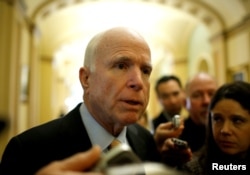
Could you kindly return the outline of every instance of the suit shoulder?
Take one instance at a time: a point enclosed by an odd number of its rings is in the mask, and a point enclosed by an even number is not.
[[[128,130],[132,131],[133,132],[142,136],[143,135],[144,135],[147,136],[145,135],[151,136],[152,136],[152,135],[149,130],[148,130],[140,125],[136,123],[128,126]]]
[[[35,142],[36,138],[39,140],[41,140],[51,138],[58,136],[62,130],[70,130],[69,126],[70,127],[73,127],[71,126],[76,124],[74,123],[80,123],[81,119],[80,117],[80,113],[75,113],[78,111],[74,109],[75,110],[73,110],[63,117],[58,118],[44,123],[33,127],[17,135],[16,137],[20,139],[30,139],[32,138]]]

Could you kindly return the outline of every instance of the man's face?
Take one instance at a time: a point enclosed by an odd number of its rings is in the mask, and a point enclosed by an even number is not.
[[[176,114],[180,114],[180,112],[182,108],[184,99],[184,95],[182,90],[178,83],[174,80],[169,80],[169,81],[159,84],[157,91],[158,98],[164,109],[168,114],[172,116]]]
[[[103,125],[108,127],[113,126],[121,127],[136,122],[145,110],[149,99],[149,87],[150,89],[149,78],[152,70],[150,54],[150,51],[147,45],[141,40],[121,35],[118,39],[109,40],[100,48],[96,58],[95,71],[91,72],[88,77],[88,88],[85,88],[85,92],[88,97],[88,106],[91,114]]]
[[[187,99],[188,106],[187,108],[190,114],[190,116],[195,123],[199,125],[205,125],[208,114],[208,107],[215,92],[217,88],[216,82],[213,79],[209,78],[198,78],[194,80],[193,80],[189,87],[189,91]]]

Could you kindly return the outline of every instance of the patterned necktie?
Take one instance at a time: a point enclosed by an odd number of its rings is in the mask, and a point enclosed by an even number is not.
[[[118,139],[114,139],[108,147],[108,150],[110,150],[115,147],[121,144],[121,143]]]

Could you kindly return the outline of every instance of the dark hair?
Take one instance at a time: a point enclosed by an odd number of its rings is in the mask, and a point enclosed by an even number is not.
[[[210,111],[214,108],[217,103],[223,99],[231,99],[236,101],[246,110],[250,112],[250,84],[246,82],[240,81],[235,81],[237,82],[228,83],[221,86],[216,92],[212,99],[209,107],[209,111]],[[215,142],[212,131],[212,125],[211,112],[210,112],[208,117],[207,134],[206,144],[205,145],[202,156],[200,158],[200,162],[203,166],[208,174],[211,173],[211,163],[217,162],[221,162],[225,164],[227,164],[232,163],[236,161],[234,157],[226,155],[220,151],[220,150]],[[245,161],[245,163],[249,164],[249,151],[248,149],[247,157]],[[239,163],[241,162],[237,162],[235,163]]]
[[[213,109],[214,107],[220,100],[225,99],[231,99],[236,101],[246,110],[250,111],[250,84],[246,82],[240,81],[235,81],[237,82],[229,83],[224,85],[220,88],[218,90],[211,101],[209,109]]]
[[[180,88],[182,88],[182,85],[180,80],[177,76],[173,75],[165,75],[163,76],[159,79],[157,81],[155,86],[155,90],[158,94],[158,88],[161,83],[163,83],[167,82],[171,80],[176,81]]]

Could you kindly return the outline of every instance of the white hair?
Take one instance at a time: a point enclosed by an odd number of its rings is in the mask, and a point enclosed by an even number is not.
[[[95,71],[95,64],[97,51],[100,43],[101,38],[102,38],[103,33],[103,32],[96,35],[91,39],[86,48],[84,59],[84,67],[85,67],[89,68],[91,72]]]

